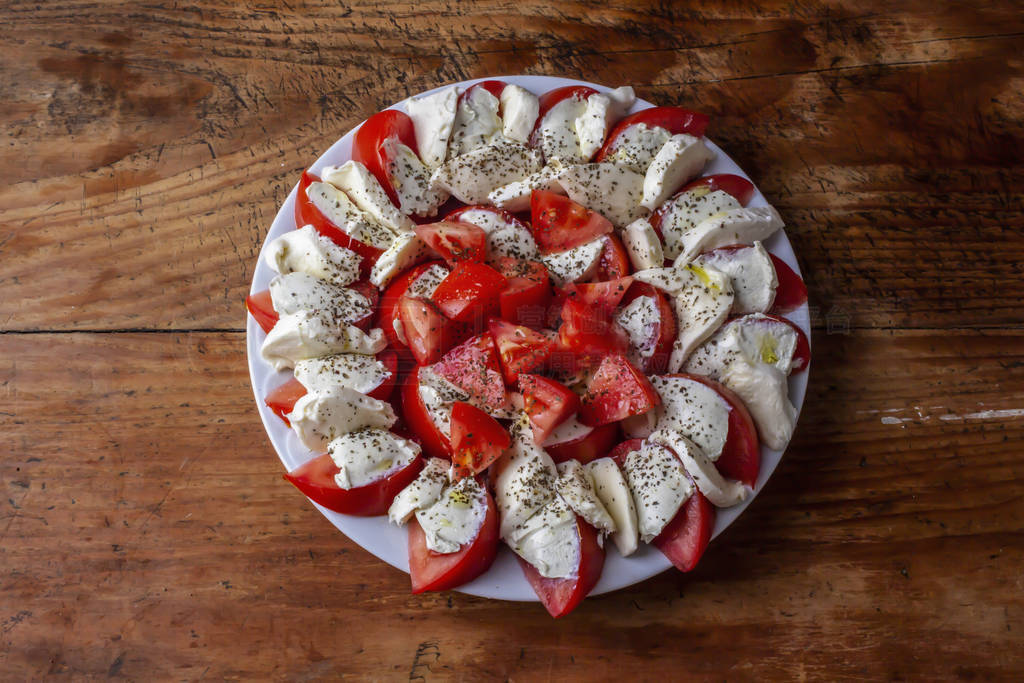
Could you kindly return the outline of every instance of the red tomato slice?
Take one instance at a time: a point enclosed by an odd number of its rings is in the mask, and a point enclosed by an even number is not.
[[[499,310],[499,296],[506,283],[506,278],[494,269],[482,263],[459,262],[437,288],[431,298],[448,318],[457,322],[477,323],[476,327],[482,327],[484,320]]]
[[[616,140],[623,131],[631,126],[642,123],[649,127],[658,127],[668,130],[672,135],[684,133],[699,137],[703,136],[709,121],[706,115],[679,107],[662,106],[650,108],[637,112],[622,119],[612,130],[607,137],[604,144],[595,157],[595,162],[600,162],[607,156]]]
[[[398,198],[387,172],[389,161],[382,147],[387,139],[394,137],[418,154],[413,121],[405,113],[389,109],[377,113],[366,120],[355,133],[352,150],[352,159],[362,164],[376,177],[395,206],[399,206]]]
[[[406,377],[401,389],[401,412],[414,440],[420,444],[427,456],[451,459],[452,449],[450,440],[440,431],[427,411],[419,395],[419,367],[415,367]]]
[[[620,303],[633,282],[632,276],[627,276],[608,281],[574,284],[570,283],[566,288],[569,297],[577,297],[587,305],[600,306],[609,311],[613,311]]]
[[[715,522],[716,513],[714,507],[696,488],[691,496],[657,537],[652,542],[680,571],[687,572],[695,568],[710,541]]]
[[[559,330],[559,343],[563,349],[570,351],[583,360],[603,357],[609,354],[624,353],[628,347],[628,338],[625,332],[611,320],[610,312],[600,307],[595,307],[568,297],[562,307],[562,324]]]
[[[287,417],[294,407],[295,402],[300,398],[307,393],[305,388],[297,379],[293,378],[269,392],[264,401],[269,408],[284,421],[286,425],[290,426],[290,422]]]
[[[295,218],[297,227],[302,227],[308,224],[312,225],[317,232],[330,239],[339,246],[350,249],[363,257],[360,263],[360,271],[363,276],[368,276],[373,266],[384,251],[352,238],[339,227],[329,220],[308,198],[307,189],[314,182],[320,182],[320,178],[308,172],[304,172],[300,180],[295,203]]]
[[[523,395],[524,409],[530,420],[535,442],[541,445],[556,427],[563,423],[580,409],[580,398],[567,387],[556,381],[539,375],[521,374],[518,377],[518,385]]]
[[[504,81],[498,80],[485,80],[473,84],[464,92],[459,96],[460,102],[464,99],[476,88],[482,88],[486,90],[496,98],[500,98],[502,92],[507,85]]]
[[[609,454],[610,450],[619,437],[619,428],[616,422],[594,428],[584,436],[568,441],[543,447],[556,464],[572,459],[584,464]]]
[[[604,217],[571,200],[567,197],[544,190],[534,190],[531,195],[532,233],[541,251],[546,253],[563,251],[592,241],[613,231],[613,225]]]
[[[451,420],[451,441],[453,452],[452,461],[455,466],[457,480],[486,470],[511,444],[510,435],[506,429],[492,417],[473,405],[463,402],[457,402],[453,404]]]
[[[499,296],[500,317],[519,324],[538,329],[544,326],[552,293],[552,289],[548,270],[542,263],[506,257],[498,260],[497,269],[506,279],[506,284]]]
[[[483,229],[476,225],[466,222],[446,221],[415,226],[415,232],[423,241],[443,258],[452,266],[456,265],[458,261],[484,261],[486,254],[487,236]]]
[[[667,368],[673,345],[677,335],[677,324],[673,308],[666,294],[649,284],[641,282],[634,282],[621,303],[624,307],[637,298],[644,296],[654,298],[657,304],[660,322],[655,332],[658,336],[654,352],[651,357],[646,359],[641,369],[647,375],[664,373]]]
[[[279,317],[273,307],[269,289],[247,296],[246,301],[246,307],[254,319],[264,332],[268,333],[278,321]]]
[[[787,264],[773,254],[769,254],[775,268],[778,284],[775,299],[771,310],[772,314],[780,314],[789,312],[798,308],[806,302],[808,298],[806,285],[800,276]],[[809,346],[807,350],[809,356]]]
[[[394,279],[385,291],[381,298],[376,319],[376,326],[382,328],[390,346],[397,348],[403,348],[407,345],[399,339],[394,329],[394,321],[399,319],[398,310],[398,305],[401,298],[407,291],[409,287],[419,276],[433,265],[441,263],[436,261],[417,265],[405,271]]]
[[[422,467],[422,457],[416,457],[410,464],[388,476],[361,487],[342,489],[335,483],[334,476],[340,471],[328,454],[323,454],[283,476],[313,501],[335,512],[358,516],[375,516],[385,514],[396,495],[417,477]]]
[[[604,358],[588,385],[582,400],[578,419],[584,424],[595,426],[616,422],[630,416],[646,413],[660,402],[660,398],[647,377],[633,366],[625,357],[619,354],[612,354]]]
[[[673,198],[684,192],[699,186],[708,186],[713,191],[717,190],[725,192],[733,196],[742,206],[746,206],[755,193],[755,187],[747,178],[733,174],[715,174],[698,178],[684,186]]]
[[[765,317],[786,324],[796,332],[797,336],[797,341],[793,357],[790,374],[800,373],[808,368],[810,361],[810,347],[808,339],[802,329],[790,320],[784,317],[772,314],[765,314]]]
[[[606,239],[595,274],[591,280],[596,281],[601,281],[618,279],[629,275],[631,271],[631,265],[628,255],[619,237],[614,234],[608,234]]]
[[[454,553],[444,554],[437,553],[427,548],[424,532],[414,517],[409,523],[408,538],[410,573],[413,595],[428,591],[451,590],[474,579],[489,569],[496,556],[499,534],[498,517],[493,499],[487,492],[488,507],[482,526],[475,539]]]
[[[437,307],[433,302],[402,295],[398,306],[399,320],[403,327],[411,353],[420,365],[430,364],[438,360],[454,343],[455,330],[453,324]]]
[[[550,338],[527,327],[515,325],[502,320],[492,319],[488,323],[488,330],[495,343],[505,381],[510,384],[515,384],[520,373],[528,373],[542,367],[554,347],[554,343]]]
[[[579,538],[579,551],[580,563],[574,577],[562,579],[544,578],[528,561],[516,556],[529,583],[551,616],[557,618],[567,615],[578,606],[599,580],[605,559],[604,550],[599,544],[596,530],[577,516],[577,526]]]
[[[465,391],[478,401],[495,409],[507,408],[508,401],[494,340],[490,333],[486,332],[469,339],[453,349],[434,365],[433,370],[439,375]]]
[[[640,449],[644,443],[644,439],[635,438],[627,440],[620,443],[611,450],[609,457],[613,459],[620,468],[624,467],[626,458],[629,453]]]

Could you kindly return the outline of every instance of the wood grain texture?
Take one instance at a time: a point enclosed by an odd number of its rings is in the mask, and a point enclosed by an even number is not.
[[[1024,16],[1019,3],[853,2],[602,3],[472,2],[372,3],[164,3],[59,1],[0,3],[0,436],[8,446],[0,463],[0,671],[5,679],[125,677],[131,679],[260,678],[654,680],[683,675],[692,680],[1019,680],[1024,674],[1024,584],[1024,330],[1020,308],[1024,293]],[[537,606],[451,595],[409,596],[407,578],[348,541],[287,485],[253,408],[244,355],[244,298],[263,236],[301,169],[356,123],[389,103],[445,82],[505,73],[553,74],[635,86],[640,96],[661,104],[687,104],[713,115],[709,134],[744,167],[783,214],[811,291],[814,354],[810,390],[794,443],[765,491],[688,576],[669,572],[627,590],[588,600],[566,620],[553,621]]]

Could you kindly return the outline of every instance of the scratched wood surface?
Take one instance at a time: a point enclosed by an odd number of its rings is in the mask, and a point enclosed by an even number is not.
[[[697,680],[1018,679],[1024,674],[1024,315],[1024,10],[1019,3],[863,2],[596,3],[578,2],[263,3],[252,8],[213,3],[55,2],[0,3],[0,437],[0,487],[0,673],[6,679],[126,677],[132,679],[264,678],[487,679],[661,679],[674,674]],[[815,344],[810,390],[795,440],[769,486],[689,576],[670,572],[615,594],[590,599],[569,618],[553,622],[540,607],[450,594],[410,597],[406,578],[343,537],[286,483],[254,410],[244,351],[244,298],[263,236],[300,170],[355,123],[389,103],[448,81],[504,73],[543,73],[634,86],[642,98],[703,109],[714,116],[709,134],[748,170],[784,215],[811,291]]]

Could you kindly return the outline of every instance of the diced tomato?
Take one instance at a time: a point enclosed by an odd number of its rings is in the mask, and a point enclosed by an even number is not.
[[[422,457],[417,457],[407,466],[385,477],[366,485],[350,489],[343,489],[337,485],[334,478],[340,470],[328,453],[318,456],[290,473],[285,474],[284,478],[315,502],[335,512],[358,516],[375,516],[385,514],[396,495],[417,477],[422,467]]]
[[[384,251],[352,238],[339,227],[329,220],[308,198],[307,189],[314,182],[320,182],[320,178],[309,172],[304,172],[300,180],[295,201],[295,214],[296,226],[300,228],[308,224],[312,225],[317,232],[330,239],[339,246],[350,249],[361,256],[360,271],[363,276],[368,276],[373,266]]]
[[[660,398],[646,376],[638,370],[621,354],[613,354],[605,357],[592,378],[582,399],[579,415],[579,420],[584,424],[595,426],[616,422],[630,416],[646,413],[660,402]]]
[[[792,328],[797,335],[797,341],[793,356],[791,368],[791,374],[802,372],[808,368],[811,356],[808,338],[800,327],[790,320],[784,317],[772,314],[766,314],[765,317],[785,324]]]
[[[499,297],[499,303],[501,318],[537,329],[544,326],[552,293],[549,273],[545,265],[538,262],[505,257],[498,260],[497,269],[506,279],[506,284]]]
[[[539,375],[519,374],[518,383],[523,396],[524,410],[528,416],[533,430],[534,440],[537,444],[542,444],[556,427],[563,423],[580,409],[580,398],[567,387],[556,381]]]
[[[389,160],[383,148],[383,143],[390,138],[397,137],[399,141],[418,154],[414,125],[410,117],[402,112],[389,109],[377,113],[366,120],[355,133],[352,149],[352,159],[364,165],[377,179],[395,206],[399,206],[398,198],[387,171]]]
[[[562,324],[559,330],[559,343],[563,349],[573,352],[577,357],[582,359],[599,358],[609,354],[624,353],[628,347],[628,336],[611,318],[611,313],[600,307],[591,306],[582,301],[567,298],[562,308]]]
[[[307,393],[305,388],[297,379],[293,378],[269,392],[264,400],[265,404],[290,427],[290,422],[287,417],[294,407],[295,402],[300,398]]]
[[[506,278],[494,269],[482,263],[459,262],[437,288],[432,297],[440,310],[449,318],[457,322],[480,323],[475,327],[481,327],[487,317],[498,312],[499,306],[499,296],[506,283]]]
[[[630,288],[622,302],[623,307],[627,305],[637,298],[644,296],[653,298],[656,302],[659,315],[659,321],[656,329],[651,332],[657,335],[657,341],[654,348],[654,353],[648,358],[644,360],[644,364],[640,369],[647,375],[664,373],[667,368],[673,345],[677,337],[677,323],[672,305],[665,293],[649,284],[635,281]]]
[[[541,251],[545,253],[564,251],[592,241],[613,231],[613,225],[604,217],[564,196],[544,190],[534,190],[531,195],[532,233]]]
[[[483,229],[471,223],[454,221],[443,221],[415,226],[415,232],[423,241],[443,258],[452,266],[461,261],[483,261],[486,257],[487,236]]]
[[[463,402],[457,402],[453,404],[451,420],[451,443],[453,451],[452,461],[455,466],[457,480],[486,470],[511,444],[509,432],[491,416],[471,404]]]
[[[540,145],[539,131],[548,112],[561,101],[571,98],[575,98],[581,101],[598,92],[594,89],[587,86],[570,85],[551,90],[539,96],[539,113],[530,140],[530,145],[536,147]]]
[[[604,144],[595,157],[596,162],[602,161],[608,154],[619,136],[628,128],[634,125],[642,123],[649,127],[659,127],[665,129],[674,135],[684,133],[699,137],[703,136],[709,121],[706,115],[679,107],[662,106],[646,109],[625,117],[616,125],[608,135]]]
[[[411,438],[419,443],[427,456],[450,459],[452,454],[451,442],[440,430],[432,419],[419,395],[419,374],[420,368],[416,367],[407,375],[401,389],[401,412],[411,433]]]
[[[375,325],[382,329],[390,345],[394,348],[403,348],[407,345],[399,339],[394,327],[394,321],[399,320],[398,305],[401,298],[407,291],[410,285],[421,275],[432,266],[441,262],[436,261],[417,265],[405,271],[394,279],[381,297]]]
[[[789,312],[798,308],[806,302],[808,298],[806,285],[801,277],[787,264],[773,254],[769,254],[775,268],[778,284],[775,299],[771,310],[772,314],[781,314]]]
[[[577,524],[580,562],[573,577],[562,579],[544,578],[528,561],[516,556],[529,583],[551,616],[555,618],[565,616],[577,607],[598,582],[602,571],[605,557],[604,550],[599,544],[596,530],[577,516]]]
[[[713,506],[699,490],[695,488],[693,493],[663,530],[652,542],[680,571],[687,572],[695,568],[709,543],[714,527],[716,514]]]
[[[619,439],[619,428],[617,423],[611,423],[593,428],[586,434],[571,440],[544,446],[546,450],[556,464],[562,462],[573,459],[585,464],[608,454],[613,444]]]
[[[608,456],[613,459],[620,468],[624,467],[626,458],[628,454],[641,448],[645,440],[637,438],[627,440],[622,442],[613,448]]]
[[[482,526],[474,540],[453,553],[437,553],[427,548],[424,533],[415,518],[409,522],[408,539],[410,574],[413,594],[418,594],[423,592],[451,590],[474,579],[489,569],[497,553],[499,533],[498,517],[495,504],[489,493],[487,493],[487,510]]]
[[[507,85],[504,81],[498,80],[485,80],[473,84],[464,92],[460,96],[460,101],[466,98],[474,89],[479,88],[485,89],[496,98],[500,98],[502,92]]]
[[[528,373],[542,367],[554,347],[554,343],[552,339],[527,327],[515,325],[499,319],[491,319],[488,323],[488,329],[494,341],[501,363],[502,373],[506,382],[510,384],[515,384],[520,373]]]
[[[280,318],[273,308],[269,289],[247,296],[246,301],[246,306],[249,312],[263,331],[269,333]]]
[[[619,237],[614,234],[610,234],[605,237],[605,242],[593,280],[598,281],[612,280],[628,276],[631,271],[629,257]]]
[[[508,403],[496,346],[493,338],[488,331],[483,334],[470,338],[451,350],[433,366],[434,372],[464,390],[479,402],[495,409],[507,408]]]
[[[567,285],[566,289],[569,297],[577,297],[588,305],[600,306],[609,311],[613,311],[618,305],[632,285],[633,281],[632,276],[627,276],[608,281],[574,284]]]
[[[400,299],[398,307],[399,319],[403,327],[411,353],[419,365],[426,365],[436,361],[454,344],[455,327],[433,302],[404,295]]]
[[[714,174],[696,179],[684,186],[675,196],[699,186],[708,186],[713,191],[723,191],[733,196],[741,205],[746,206],[755,193],[755,187],[747,178],[733,174]]]

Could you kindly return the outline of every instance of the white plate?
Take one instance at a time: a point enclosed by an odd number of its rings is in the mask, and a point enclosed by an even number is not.
[[[290,471],[307,461],[313,455],[262,401],[269,391],[291,378],[289,372],[276,372],[261,359],[259,351],[265,335],[250,315],[247,324],[247,347],[250,375],[258,409],[267,433],[285,468]],[[344,534],[366,550],[395,567],[408,573],[407,536],[405,528],[389,524],[386,517],[364,518],[341,515],[317,505],[318,509]],[[619,555],[612,544],[608,544],[603,574],[592,594],[596,595],[626,587],[658,574],[671,567],[670,562],[655,548],[646,545],[626,559]],[[518,601],[536,601],[537,597],[529,585],[511,551],[503,545],[494,564],[487,573],[457,590],[477,596]],[[295,228],[294,214],[295,186],[275,218],[262,249],[254,274],[251,293],[265,290],[275,274],[264,261],[263,252],[270,241]],[[761,490],[781,459],[783,453],[762,447],[762,462],[754,495],[740,505],[718,511],[713,536],[717,537],[739,516]],[[586,85],[605,92],[611,89],[597,84],[556,77],[522,75],[493,77],[509,83],[517,84],[537,94],[566,85]],[[310,168],[315,174],[328,165],[338,165],[351,158],[353,130],[334,143]],[[706,143],[716,154],[714,161],[704,170],[704,174],[727,173],[748,177],[733,160],[712,142]],[[800,274],[792,248],[784,232],[780,231],[764,245]],[[809,373],[803,372],[789,379],[790,397],[798,411],[802,408]],[[787,316],[797,324],[810,339],[807,304]],[[766,199],[757,191],[749,206],[766,206]],[[655,106],[639,99],[631,112]],[[457,83],[462,89],[485,78]],[[400,102],[389,108],[405,111],[405,102]]]

